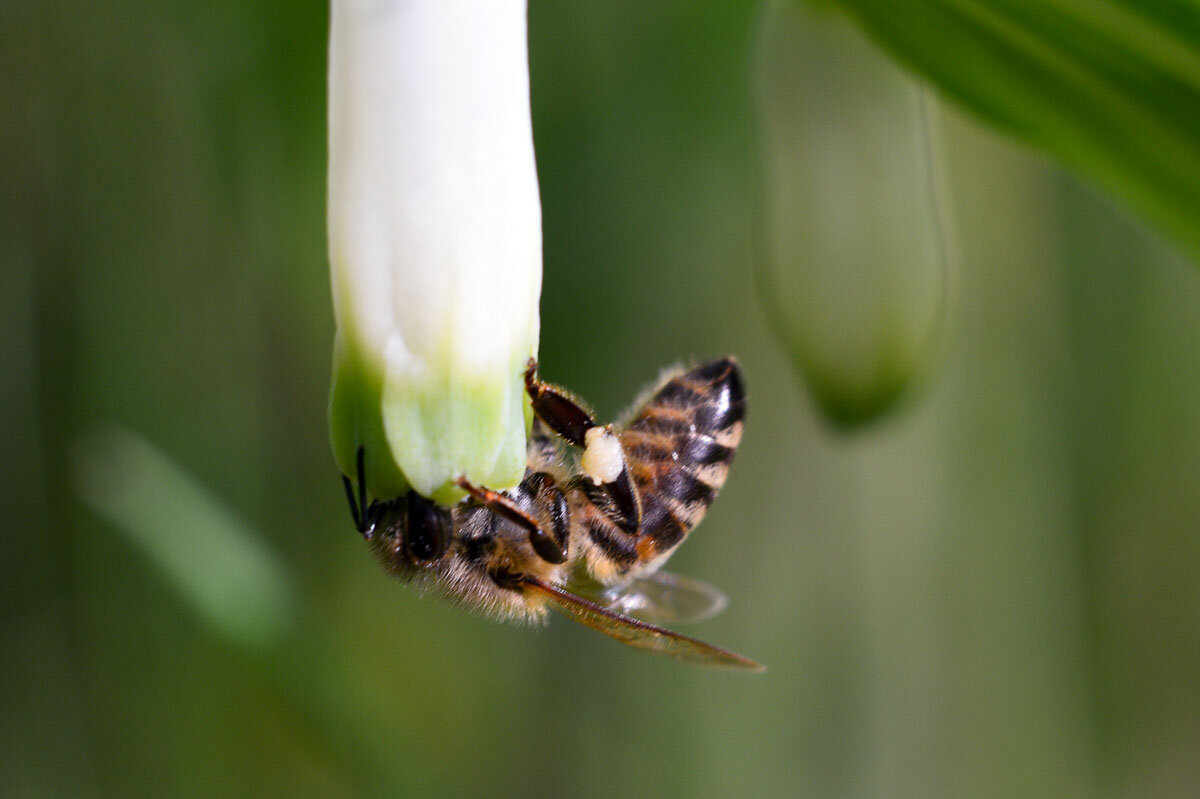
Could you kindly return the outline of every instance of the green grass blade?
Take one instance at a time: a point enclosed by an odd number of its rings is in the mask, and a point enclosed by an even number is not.
[[[74,487],[81,498],[126,537],[160,572],[170,586],[217,632],[250,650],[270,649],[295,623],[296,594],[288,568],[247,524],[176,462],[133,431],[114,427],[95,432],[78,443],[75,454]]]

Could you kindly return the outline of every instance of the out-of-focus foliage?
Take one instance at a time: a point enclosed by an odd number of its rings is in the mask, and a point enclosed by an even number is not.
[[[929,101],[918,87],[840,14],[820,13],[779,0],[767,3],[757,26],[753,74],[760,141],[763,243],[757,261],[762,306],[823,413],[836,424],[863,425],[891,409],[922,368],[927,372],[944,316],[947,270],[944,224],[937,204]]]
[[[1194,476],[1200,472],[1200,272],[1073,176],[951,110],[944,139],[961,264],[941,368],[910,408],[850,439],[827,434],[764,321],[750,271],[756,207],[749,63],[756,3],[535,0],[531,8],[532,98],[544,211],[543,371],[614,417],[658,368],[681,357],[737,353],[745,369],[750,404],[745,437],[724,492],[670,567],[724,588],[732,601],[722,616],[686,630],[759,658],[771,668],[758,679],[714,673],[643,655],[559,620],[540,631],[499,625],[417,595],[385,577],[352,529],[325,429],[332,319],[324,237],[326,4],[320,2],[14,0],[0,10],[5,118],[0,137],[0,504],[0,796],[226,797],[521,796],[1189,796],[1200,781],[1200,538]],[[291,625],[270,647],[246,648],[209,622],[139,540],[80,501],[72,489],[72,452],[109,422],[136,431],[255,534],[296,592]],[[159,536],[195,529],[194,508],[163,493]]]
[[[97,431],[83,438],[72,453],[72,486],[83,500],[122,533],[159,569],[179,593],[218,634],[253,650],[275,644],[289,628],[297,599],[284,567],[243,522],[175,463],[131,431],[115,428]]]
[[[1200,253],[1200,6],[1188,0],[835,0],[891,53],[986,120],[1052,154],[1056,158],[1097,181],[1183,243],[1195,255]]]

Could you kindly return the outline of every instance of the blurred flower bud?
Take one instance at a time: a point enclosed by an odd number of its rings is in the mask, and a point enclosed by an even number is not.
[[[842,17],[793,2],[769,2],[759,32],[757,96],[762,144],[765,246],[759,260],[761,293],[774,327],[825,415],[838,424],[852,425],[869,421],[892,407],[928,357],[940,331],[946,288],[946,255],[936,201],[927,120],[921,91]]]
[[[516,484],[524,473],[527,411],[522,379],[525,362],[537,352],[541,274],[541,217],[531,129],[525,0],[332,0],[329,63],[329,159],[328,220],[332,291],[337,326],[330,411],[331,439],[340,469],[354,477],[356,449],[364,447],[367,485],[373,496],[391,498],[410,486],[423,494],[448,502],[462,494],[451,482],[461,474],[476,483],[501,488]]]

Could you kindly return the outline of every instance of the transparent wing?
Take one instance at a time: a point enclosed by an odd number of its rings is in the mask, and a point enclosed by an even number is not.
[[[719,589],[695,579],[659,571],[613,586],[605,586],[585,577],[570,583],[570,590],[612,611],[655,624],[687,623],[704,621],[720,613],[728,605],[728,599]]]
[[[564,589],[527,577],[525,583],[527,589],[543,597],[555,609],[579,623],[594,629],[633,647],[669,656],[682,661],[717,667],[759,672],[766,670],[762,665],[741,655],[647,622],[619,613]]]

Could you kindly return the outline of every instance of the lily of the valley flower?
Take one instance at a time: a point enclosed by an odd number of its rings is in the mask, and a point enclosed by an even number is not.
[[[501,488],[516,484],[524,472],[528,414],[522,380],[524,365],[537,351],[541,273],[541,217],[530,120],[526,0],[332,0],[329,63],[329,253],[337,330],[330,412],[332,443],[341,470],[355,477],[357,448],[365,452],[367,486],[374,496],[388,498],[409,488],[448,502],[461,494],[451,481],[461,475],[478,484]]]

